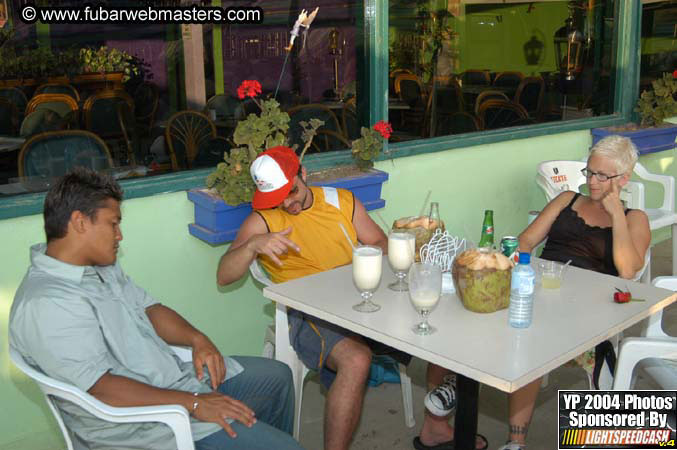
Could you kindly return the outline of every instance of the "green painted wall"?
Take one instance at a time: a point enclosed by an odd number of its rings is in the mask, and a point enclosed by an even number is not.
[[[564,25],[564,20],[568,15],[566,2],[533,3],[512,4],[478,13],[466,14],[458,24],[460,57],[459,61],[460,65],[456,73],[471,69],[488,69],[493,72],[504,71],[519,71],[528,76],[537,76],[543,71],[552,71],[557,70],[553,38],[556,31]],[[523,46],[533,38],[543,45],[541,56],[537,64],[530,66],[527,62]]]
[[[153,295],[177,310],[210,336],[225,353],[260,354],[265,327],[271,322],[272,310],[249,278],[229,289],[219,290],[215,282],[215,267],[226,246],[212,247],[190,236],[186,227],[192,220],[191,205],[182,192],[129,200],[123,204],[123,225],[124,238],[120,260],[127,273]],[[433,190],[431,200],[440,202],[441,215],[451,233],[463,235],[467,232],[476,240],[479,236],[484,209],[493,209],[497,235],[516,234],[526,225],[528,211],[541,208],[546,200],[534,182],[535,167],[540,161],[552,159],[579,159],[585,155],[591,142],[588,130],[451,150],[378,163],[377,167],[391,174],[382,191],[388,206],[379,212],[387,221],[418,213],[428,190]],[[28,246],[43,239],[41,215],[0,221],[0,334],[3,342],[0,348],[0,396],[3,406],[0,410],[0,450],[30,449],[35,450],[50,448],[47,443],[61,443],[61,439],[36,387],[17,372],[8,361],[6,340],[8,315],[14,293],[28,265]],[[677,175],[673,150],[641,158],[649,170]],[[649,206],[658,202],[650,197]]]
[[[446,41],[438,62],[438,74],[459,73],[469,69],[487,69],[493,72],[506,71],[520,71],[526,75],[538,75],[543,71],[552,71],[557,70],[553,38],[555,31],[564,25],[564,20],[568,15],[567,2],[560,2],[510,4],[475,12],[466,5],[466,13],[447,19],[447,25],[458,35],[454,39]],[[391,46],[398,38],[400,31],[405,34],[418,33],[415,28],[415,9],[394,9],[390,16],[389,42]],[[536,64],[528,65],[523,46],[533,39],[543,45],[540,59]],[[410,66],[403,66],[410,69],[414,68],[414,61],[410,61]],[[438,7],[428,6],[431,11],[435,11]]]

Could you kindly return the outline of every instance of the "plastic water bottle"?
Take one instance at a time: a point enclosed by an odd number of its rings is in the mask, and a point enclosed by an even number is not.
[[[534,282],[535,274],[533,269],[530,265],[530,253],[521,252],[519,255],[519,264],[512,269],[511,290],[509,312],[509,323],[512,327],[519,328],[526,328],[530,326],[532,321],[533,300]]]

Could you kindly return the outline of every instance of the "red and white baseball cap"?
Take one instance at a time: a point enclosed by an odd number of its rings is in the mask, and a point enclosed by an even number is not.
[[[257,187],[257,191],[253,195],[252,205],[254,209],[266,209],[275,207],[281,204],[288,195],[292,187],[293,181],[299,170],[300,162],[296,154],[291,148],[284,146],[277,146],[269,149],[260,154],[251,164],[250,173]]]

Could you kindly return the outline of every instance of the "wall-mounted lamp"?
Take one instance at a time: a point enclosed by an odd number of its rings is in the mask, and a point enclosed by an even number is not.
[[[565,25],[556,31],[554,37],[555,55],[556,53],[558,67],[560,71],[564,76],[565,80],[570,81],[574,80],[578,74],[582,71],[583,61],[583,51],[585,40],[582,32],[574,28],[573,19],[570,15],[565,21]]]
[[[334,71],[333,76],[334,80],[333,93],[335,98],[339,97],[340,88],[339,83],[339,59],[343,53],[345,45],[345,39],[341,40],[341,34],[338,28],[332,28],[328,35],[329,53],[333,58]]]

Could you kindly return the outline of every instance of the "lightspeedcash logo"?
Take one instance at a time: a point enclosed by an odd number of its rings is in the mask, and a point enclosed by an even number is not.
[[[675,432],[677,396],[675,391],[559,391],[559,449],[638,449],[675,448],[676,430]]]

